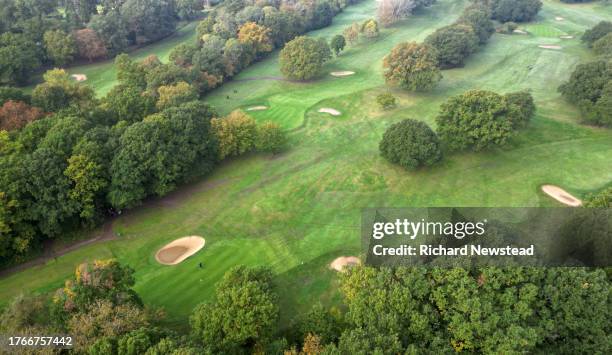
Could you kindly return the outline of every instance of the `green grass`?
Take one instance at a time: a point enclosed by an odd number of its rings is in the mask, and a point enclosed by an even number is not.
[[[270,110],[251,113],[259,121],[272,120],[290,131],[290,149],[279,156],[251,155],[223,163],[213,174],[162,199],[151,201],[116,220],[114,228],[123,235],[120,239],[85,247],[49,263],[0,279],[0,300],[4,302],[21,291],[45,292],[60,286],[81,260],[113,256],[136,269],[136,288],[147,304],[166,308],[170,322],[185,326],[185,318],[197,303],[209,299],[221,275],[236,264],[270,265],[276,273],[281,297],[283,325],[292,316],[305,311],[313,302],[338,303],[337,278],[326,266],[337,256],[360,254],[360,209],[367,207],[437,206],[555,206],[555,202],[538,192],[540,184],[554,183],[581,197],[612,182],[612,131],[578,125],[579,111],[564,102],[556,90],[578,63],[592,56],[577,40],[565,40],[561,51],[541,50],[538,45],[562,42],[546,35],[494,35],[490,42],[468,60],[466,67],[445,71],[440,85],[430,93],[413,94],[385,87],[381,74],[381,60],[398,41],[420,41],[437,28],[453,22],[466,2],[443,0],[433,7],[384,31],[378,40],[360,42],[326,65],[322,78],[308,83],[292,83],[270,80],[234,81],[222,86],[204,99],[225,113],[252,105],[269,104]],[[505,147],[479,153],[450,154],[436,167],[410,173],[381,159],[377,145],[387,126],[407,117],[422,120],[433,126],[439,105],[450,96],[475,87],[503,92],[531,89],[539,109],[532,123]],[[556,28],[555,15],[564,16],[563,33],[580,32],[612,14],[611,5],[566,5],[546,0],[540,20],[526,27]],[[204,250],[180,265],[169,267],[158,265],[153,256],[156,250],[167,242],[184,235],[203,235],[207,242]],[[333,25],[310,35],[332,37],[353,21],[366,19],[376,12],[374,0],[351,6],[335,19]],[[276,53],[239,74],[238,80],[280,75]],[[374,96],[390,89],[399,99],[399,108],[383,112],[375,106]],[[356,70],[355,76],[336,78],[324,74],[334,70]],[[320,107],[331,107],[344,112],[339,118],[316,112]],[[203,271],[196,266],[202,260]]]

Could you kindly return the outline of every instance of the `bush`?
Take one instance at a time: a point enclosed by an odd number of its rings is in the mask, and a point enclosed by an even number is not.
[[[439,64],[441,68],[453,68],[463,66],[466,58],[478,49],[478,38],[471,26],[456,24],[440,28],[426,38],[425,42],[433,47],[436,51]]]
[[[513,123],[513,128],[520,128],[526,126],[529,121],[534,114],[536,109],[534,101],[532,95],[528,92],[523,91],[521,92],[510,93],[505,95],[506,102],[508,103],[510,111],[510,116],[509,116]]]
[[[581,39],[585,43],[591,48],[595,42],[599,39],[603,37],[612,32],[612,22],[608,21],[602,21],[595,25],[592,29],[586,30]]]
[[[513,134],[514,123],[510,116],[511,112],[505,98],[496,93],[482,90],[472,90],[463,94],[452,97],[442,105],[440,113],[436,120],[438,125],[438,133],[442,141],[452,150],[471,149],[477,151],[496,145],[503,145]]]
[[[325,53],[330,51],[326,42],[303,36],[300,36],[287,43],[280,53],[280,67],[281,71],[285,77],[296,80],[308,80],[318,75],[322,67],[323,63],[329,59]]]
[[[587,197],[584,202],[584,207],[612,208],[612,187],[603,190],[595,194],[592,194]]]
[[[335,35],[332,39],[330,43],[331,50],[333,51],[336,56],[338,56],[340,52],[344,49],[346,45],[346,41],[343,35]]]
[[[396,107],[397,100],[396,99],[391,93],[382,93],[384,94],[379,94],[376,98],[377,103],[381,108],[385,110],[390,109]]]
[[[283,150],[287,142],[287,138],[283,130],[279,126],[278,124],[271,122],[264,122],[261,126],[257,127],[257,136],[256,147],[258,151],[263,152],[267,152],[275,154]]]
[[[406,119],[389,127],[383,136],[382,140],[379,145],[381,155],[389,161],[408,169],[415,169],[421,166],[431,166],[440,160],[442,155],[438,138],[433,130],[423,122],[410,119]]]
[[[13,87],[9,87],[3,86],[5,87],[0,87],[0,106],[6,102],[10,100],[15,101],[21,101],[25,103],[30,104],[32,98],[19,89]]]
[[[384,74],[386,82],[408,90],[417,91],[432,89],[442,77],[438,65],[436,54],[433,48],[426,44],[419,44],[414,41],[409,43],[401,43],[394,47],[390,54],[385,57],[383,62]]]
[[[533,20],[542,7],[542,2],[539,0],[491,0],[491,6],[492,18],[502,22],[506,22],[510,21],[517,22],[527,22]]]

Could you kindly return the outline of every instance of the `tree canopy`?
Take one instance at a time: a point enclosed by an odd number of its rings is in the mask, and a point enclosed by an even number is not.
[[[442,79],[438,65],[437,54],[432,47],[426,44],[418,44],[413,41],[408,43],[401,43],[395,46],[389,55],[384,58],[383,63],[384,73],[385,79],[389,84],[396,85],[404,89],[415,91],[419,91],[431,89]]]
[[[440,160],[442,156],[439,139],[433,130],[423,122],[410,119],[406,119],[389,127],[384,134],[379,146],[380,151],[382,156],[391,162],[408,169],[416,169],[422,166],[431,166]]]
[[[307,80],[316,77],[320,72],[324,62],[330,59],[325,55],[325,51],[329,52],[329,48],[326,42],[303,36],[300,36],[287,43],[280,53],[280,67],[281,71],[285,77],[296,80]]]

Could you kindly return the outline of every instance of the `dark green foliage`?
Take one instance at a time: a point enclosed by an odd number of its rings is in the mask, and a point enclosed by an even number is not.
[[[10,100],[15,101],[20,101],[24,102],[28,104],[31,102],[31,97],[19,89],[12,87],[0,87],[0,106],[4,105],[5,102]]]
[[[274,154],[281,152],[285,148],[287,144],[287,138],[286,134],[277,124],[270,122],[266,122],[257,127],[257,136],[255,144],[257,150],[261,152],[273,153]]]
[[[570,77],[569,81],[559,87],[559,90],[568,101],[578,105],[582,112],[584,121],[591,124],[606,126],[612,126],[612,116],[610,108],[612,104],[612,63],[602,60],[578,65]]]
[[[610,58],[612,58],[612,33],[609,33],[606,35],[594,42],[593,47],[593,51],[598,55]]]
[[[435,49],[437,57],[440,67],[445,69],[464,66],[464,60],[477,50],[479,40],[471,26],[459,24],[456,24],[440,28],[426,38],[425,42]]]
[[[331,50],[333,51],[336,56],[338,56],[340,52],[344,49],[346,45],[346,41],[343,35],[335,35],[332,39],[330,43]]]
[[[315,334],[320,337],[323,344],[327,344],[331,342],[336,342],[341,334],[342,328],[342,322],[340,315],[337,311],[335,313],[325,308],[320,304],[315,304],[304,317],[302,321],[300,322],[299,327],[301,338],[305,337],[309,334]]]
[[[502,22],[506,22],[510,21],[515,22],[526,22],[534,20],[537,14],[540,10],[542,6],[542,2],[539,0],[491,0],[490,2],[492,18]]]
[[[582,41],[586,43],[591,48],[595,42],[599,39],[603,37],[612,32],[612,21],[601,21],[596,25],[592,28],[586,31],[585,32],[582,37]]]
[[[440,112],[436,120],[440,139],[447,145],[450,150],[460,150],[469,149],[478,151],[497,145],[502,145],[514,134],[514,120],[510,117],[511,113],[510,108],[504,97],[493,92],[481,90],[472,90],[463,94],[452,97],[441,106]]]
[[[280,61],[281,71],[285,77],[296,80],[308,80],[318,75],[321,69],[323,64],[328,58],[327,54],[330,50],[326,42],[302,36],[296,38],[288,43],[280,52]]]
[[[264,268],[256,268],[252,269],[242,266],[238,266],[227,272],[217,286],[213,302],[200,304],[194,311],[190,320],[193,336],[200,341],[211,353],[235,353],[250,352],[256,344],[266,344],[270,341],[278,319],[277,296],[273,289],[272,280],[272,272]]]
[[[509,106],[510,111],[509,116],[513,123],[514,128],[518,128],[525,127],[528,123],[534,114],[536,109],[533,97],[529,92],[523,91],[521,92],[509,93],[504,96]]]
[[[111,57],[124,51],[128,48],[130,41],[128,37],[128,31],[126,22],[118,10],[114,10],[102,15],[94,15],[88,25],[88,27],[95,31],[101,38],[106,48],[108,53]]]
[[[407,119],[398,123],[391,125],[384,134],[379,146],[380,151],[382,156],[391,162],[408,169],[416,169],[422,166],[431,166],[440,160],[442,155],[438,138],[428,125],[422,122],[410,119]]]
[[[10,33],[7,32],[0,35],[0,83],[6,83],[10,84],[17,83],[25,83],[28,79],[30,74],[35,70],[40,67],[41,63],[40,56],[35,43],[24,34]]]
[[[590,194],[585,200],[583,206],[586,207],[612,208],[612,187],[603,190],[595,194]]]
[[[495,31],[495,27],[490,18],[491,16],[490,11],[485,5],[472,5],[465,9],[458,21],[458,23],[462,23],[470,25],[479,39],[479,44],[485,44]]]
[[[137,87],[119,84],[112,89],[103,100],[103,105],[114,117],[114,121],[127,121],[129,124],[141,121],[145,117],[155,112],[155,98]]]
[[[376,98],[377,103],[382,109],[387,110],[396,107],[397,103],[397,99],[390,93],[382,93],[384,94],[379,94]]]
[[[145,89],[147,85],[146,78],[146,70],[142,66],[135,62],[126,54],[120,54],[115,59],[115,65],[117,72],[117,78],[119,83],[124,86],[129,86],[142,89]]]
[[[126,0],[121,6],[120,12],[127,25],[128,33],[128,38],[132,39],[135,44],[143,44],[158,40],[167,36],[172,33],[178,20],[173,4],[169,2],[154,0]]]
[[[432,46],[425,44],[419,44],[415,42],[407,42],[396,45],[389,54],[383,59],[384,76],[387,83],[392,85],[396,85],[404,89],[415,91],[423,91],[432,89],[442,78],[438,65],[438,52]]]

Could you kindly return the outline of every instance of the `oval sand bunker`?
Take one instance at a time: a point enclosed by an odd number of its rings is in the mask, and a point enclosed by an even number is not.
[[[322,108],[317,111],[320,113],[327,113],[333,116],[340,116],[341,114],[341,112],[337,110],[330,108]]]
[[[266,106],[254,106],[246,109],[246,111],[259,111],[266,110],[269,108]]]
[[[175,265],[180,263],[197,252],[205,246],[205,239],[198,236],[190,236],[174,240],[160,249],[155,256],[156,260],[161,264],[166,265]]]
[[[543,192],[550,196],[556,200],[566,205],[574,207],[578,207],[582,205],[582,201],[572,195],[566,191],[559,187],[554,185],[543,185],[541,188]]]
[[[356,73],[353,71],[335,71],[330,73],[330,75],[337,77],[341,77],[353,75]]]
[[[330,268],[337,271],[342,272],[346,271],[346,267],[350,267],[360,265],[361,263],[360,259],[359,258],[354,256],[350,256],[346,257],[342,256],[337,258],[330,264]]]

